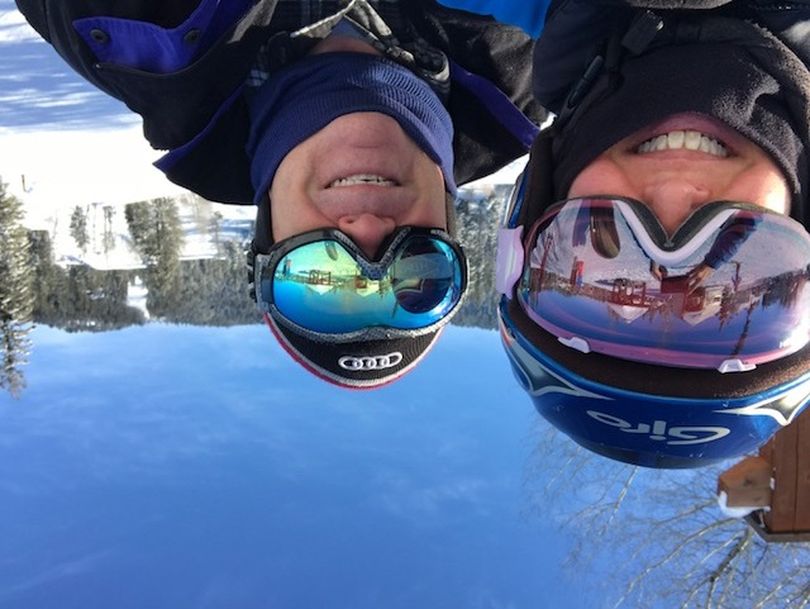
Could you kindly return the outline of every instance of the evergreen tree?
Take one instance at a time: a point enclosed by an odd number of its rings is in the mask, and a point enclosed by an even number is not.
[[[77,205],[74,210],[71,216],[70,227],[70,233],[79,248],[85,253],[89,241],[89,237],[87,225],[87,218],[85,210],[80,206]]]
[[[85,266],[73,266],[65,270],[53,263],[49,234],[45,231],[29,231],[30,254],[29,263],[33,277],[33,320],[37,322],[64,329],[69,332],[80,331],[100,332],[146,323],[142,312],[128,305],[128,286],[131,272],[121,270],[101,271]]]
[[[246,245],[233,241],[223,241],[221,245],[221,257],[217,258],[181,261],[177,289],[171,308],[164,309],[161,313],[165,320],[175,323],[186,323],[196,325],[221,326],[260,323],[261,317],[254,302],[246,296],[245,263],[245,253]]]
[[[155,266],[163,259],[177,259],[183,243],[183,237],[176,203],[171,198],[159,198],[149,201],[144,201],[127,205],[125,209],[125,215],[132,239],[135,247],[147,266]]]
[[[113,218],[115,210],[113,207],[108,205],[103,207],[104,221],[104,228],[102,244],[105,254],[110,252],[115,247],[115,239],[113,231]]]
[[[464,248],[468,260],[469,276],[469,283],[465,299],[458,313],[453,319],[452,324],[460,326],[469,326],[490,329],[496,329],[498,296],[495,287],[495,253],[497,249],[497,231],[499,222],[506,204],[508,190],[502,189],[486,200],[473,202],[461,200],[456,202],[456,210],[457,238]]]
[[[27,361],[31,345],[28,336],[30,332],[33,299],[29,261],[29,249],[27,231],[22,225],[23,213],[21,202],[7,192],[5,184],[0,180],[0,352],[2,358],[2,367],[0,367],[0,387],[17,397],[26,384],[21,368]]]
[[[177,298],[179,274],[179,256],[183,243],[183,236],[177,206],[174,200],[167,198],[160,198],[126,205],[125,215],[134,245],[147,268],[145,282],[149,290],[147,306],[152,315],[160,317],[173,308]]]
[[[221,224],[223,220],[223,214],[217,211],[213,213],[210,222],[210,231],[218,254],[222,253],[221,232]]]

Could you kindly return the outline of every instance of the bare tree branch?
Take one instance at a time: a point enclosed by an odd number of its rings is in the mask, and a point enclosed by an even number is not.
[[[724,519],[701,529],[687,536],[682,542],[678,544],[667,554],[661,559],[643,569],[628,585],[624,595],[614,605],[614,609],[621,605],[640,582],[646,578],[649,574],[673,560],[687,547],[694,541],[703,537],[713,530],[725,525],[734,519]]]
[[[750,542],[753,532],[750,528],[747,527],[737,541],[735,545],[717,567],[709,576],[709,587],[708,598],[711,599],[714,595],[717,588],[718,581],[725,576],[730,575],[733,580],[733,573],[731,568],[735,560],[743,553]],[[720,599],[718,601],[718,607],[722,607],[726,592],[730,586],[730,581],[723,587]]]

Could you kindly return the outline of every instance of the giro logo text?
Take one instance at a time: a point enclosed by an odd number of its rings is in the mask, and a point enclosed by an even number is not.
[[[338,361],[339,366],[345,370],[356,371],[382,370],[394,367],[401,363],[403,356],[398,352],[394,352],[386,355],[358,357],[350,356],[341,357]]]
[[[671,426],[668,422],[661,420],[656,420],[651,423],[639,423],[635,425],[621,418],[605,413],[589,410],[588,415],[601,423],[619,429],[622,433],[647,435],[650,440],[664,442],[668,445],[690,445],[706,443],[721,439],[730,433],[730,429],[717,426]]]

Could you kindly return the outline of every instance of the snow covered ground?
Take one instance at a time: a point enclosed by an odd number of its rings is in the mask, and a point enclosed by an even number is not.
[[[51,233],[57,258],[86,262],[97,269],[140,267],[140,260],[130,246],[123,208],[128,203],[164,196],[181,197],[189,193],[168,181],[152,164],[162,153],[151,148],[142,136],[140,119],[121,103],[103,94],[76,75],[25,21],[12,0],[0,0],[0,176],[8,185],[8,190],[24,202],[27,225],[31,228],[47,230]],[[202,228],[219,212],[226,226],[243,226],[255,216],[253,207],[229,206],[195,201],[180,209],[187,242],[181,256],[191,258],[213,256],[216,250],[210,235]],[[91,241],[85,253],[81,252],[69,234],[70,216],[77,205],[86,211]],[[101,247],[106,213],[111,218],[115,244],[113,249]]]
[[[77,76],[28,25],[11,0],[0,0],[0,173],[12,192],[25,201],[34,224],[56,206],[102,201],[111,205],[181,192],[167,180],[150,164],[162,154],[151,149],[141,135],[140,119],[120,103],[101,93]]]

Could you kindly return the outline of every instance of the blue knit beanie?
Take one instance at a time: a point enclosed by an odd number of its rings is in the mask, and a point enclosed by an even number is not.
[[[260,203],[267,193],[277,169],[285,156],[296,146],[340,116],[357,112],[378,112],[394,118],[406,133],[442,170],[447,191],[454,195],[456,188],[453,172],[453,128],[449,113],[428,84],[407,68],[376,55],[338,52],[313,55],[293,63],[274,74],[248,99],[251,127],[246,149],[251,162],[251,178],[254,189],[254,203]]]

